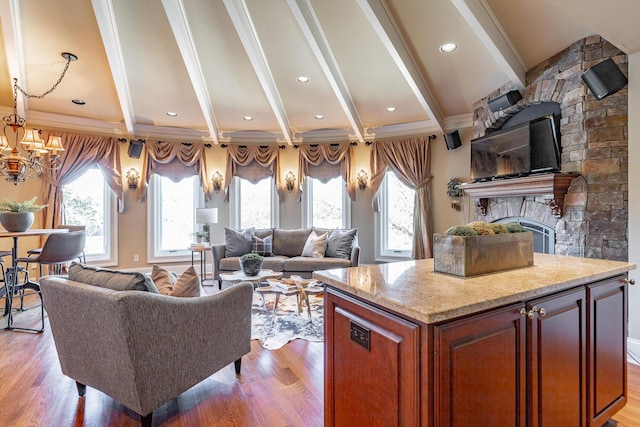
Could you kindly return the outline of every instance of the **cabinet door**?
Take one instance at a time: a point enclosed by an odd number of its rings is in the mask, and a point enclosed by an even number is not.
[[[612,279],[596,283],[587,286],[588,311],[589,375],[589,417],[590,425],[600,426],[607,422],[611,416],[626,404],[626,366],[627,306],[627,287],[622,276]]]
[[[419,426],[420,409],[419,378],[419,326],[360,301],[328,288],[325,305],[325,426]]]
[[[434,359],[436,412],[436,426],[526,426],[526,318],[519,313],[524,306],[523,303],[465,319],[451,322],[435,328],[434,335],[436,355]]]
[[[586,426],[586,404],[587,400],[586,363],[586,319],[585,288],[581,288],[532,301],[527,306],[527,311],[533,314],[528,323],[528,337],[530,353],[530,426]]]

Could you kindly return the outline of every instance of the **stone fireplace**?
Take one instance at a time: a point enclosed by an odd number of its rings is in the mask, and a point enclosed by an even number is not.
[[[577,42],[527,72],[527,85],[522,92],[523,98],[515,105],[494,114],[488,107],[487,101],[517,88],[508,84],[474,104],[474,139],[499,129],[506,120],[525,108],[544,102],[557,102],[561,109],[562,173],[501,180],[464,185],[464,190],[477,205],[475,219],[491,222],[507,219],[523,219],[554,229],[553,253],[558,254],[627,261],[628,255],[628,163],[627,88],[599,101],[595,99],[581,79],[582,72],[610,56],[626,74],[628,56],[599,36],[591,36]]]

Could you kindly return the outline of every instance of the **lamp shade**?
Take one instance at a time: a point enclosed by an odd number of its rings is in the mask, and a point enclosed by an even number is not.
[[[196,223],[201,223],[199,224],[206,223],[204,224],[213,223],[217,223],[218,219],[218,208],[197,208],[196,211]]]

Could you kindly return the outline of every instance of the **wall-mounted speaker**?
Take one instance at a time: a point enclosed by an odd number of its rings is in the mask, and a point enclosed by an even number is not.
[[[459,132],[458,130],[452,131],[454,132],[444,134],[447,150],[451,150],[459,148],[461,145],[461,141],[460,137]]]
[[[131,158],[136,158],[136,159],[140,158],[140,156],[142,151],[143,145],[145,141],[141,139],[137,139],[139,140],[130,140],[130,143],[128,149],[128,156]]]
[[[501,110],[509,107],[515,104],[523,98],[520,92],[516,90],[513,90],[502,95],[492,100],[488,101],[488,106],[492,112],[497,112]]]
[[[583,73],[582,78],[598,101],[622,89],[628,82],[626,77],[614,61],[609,58],[593,66]]]

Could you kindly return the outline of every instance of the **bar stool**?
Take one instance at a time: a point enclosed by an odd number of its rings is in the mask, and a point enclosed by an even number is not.
[[[86,225],[73,225],[61,224],[56,227],[56,229],[67,229],[71,232],[78,231],[86,231]],[[42,248],[35,248],[27,251],[27,256],[30,257],[41,254]],[[86,263],[86,259],[84,249],[84,247],[82,253],[78,258],[81,263]],[[42,267],[42,263],[39,266],[39,274],[41,278],[43,274]],[[25,267],[28,269],[28,263]]]
[[[56,234],[51,234],[47,239],[39,255],[37,256],[17,258],[15,261],[17,266],[21,263],[28,265],[30,263],[37,263],[41,265],[50,265],[54,267],[54,274],[59,274],[62,270],[62,265],[68,262],[79,258],[84,250],[86,237],[85,230]],[[15,289],[7,288],[7,296],[12,297],[17,292],[20,296],[20,311],[24,311],[24,297],[32,294],[36,294],[40,297],[41,317],[41,329],[18,328],[12,327],[12,315],[9,311],[8,327],[15,329],[29,330],[39,332],[44,331],[44,303],[40,287],[38,282],[31,281],[29,276],[28,269],[25,269],[25,281],[17,285]],[[29,289],[33,291],[29,293],[24,292]]]

